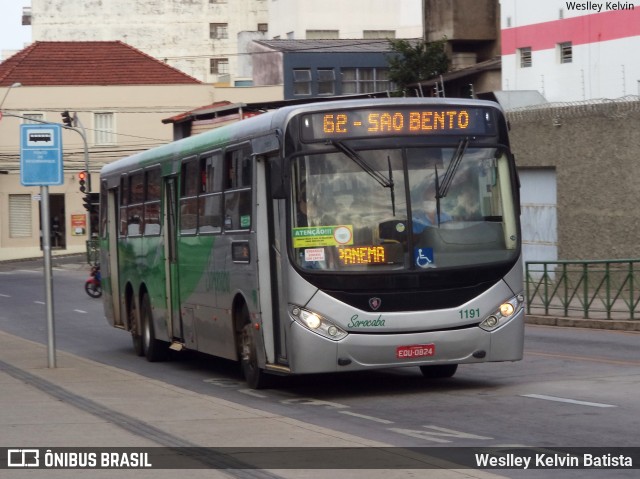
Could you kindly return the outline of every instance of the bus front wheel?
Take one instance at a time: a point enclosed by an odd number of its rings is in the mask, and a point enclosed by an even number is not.
[[[420,369],[424,377],[429,378],[437,379],[438,378],[449,378],[453,377],[457,370],[458,366],[457,364],[446,364],[444,365],[420,366]]]
[[[250,388],[255,389],[261,389],[268,386],[269,378],[267,374],[260,368],[258,363],[257,352],[252,325],[249,319],[248,311],[245,306],[243,311],[244,323],[240,335],[240,355],[242,372],[246,381]]]

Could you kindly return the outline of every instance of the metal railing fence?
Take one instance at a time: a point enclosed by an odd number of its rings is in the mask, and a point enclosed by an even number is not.
[[[640,259],[620,259],[612,260],[527,262],[525,266],[525,282],[527,314],[551,315],[566,317],[577,317],[597,319],[627,319],[632,320],[640,317]]]

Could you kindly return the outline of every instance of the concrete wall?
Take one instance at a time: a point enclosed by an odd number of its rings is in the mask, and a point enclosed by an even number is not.
[[[615,259],[640,257],[638,242],[640,235],[640,209],[637,205],[640,197],[640,128],[640,98],[636,97],[613,102],[594,104],[579,104],[509,112],[512,147],[519,168],[554,167],[557,175],[558,259]]]

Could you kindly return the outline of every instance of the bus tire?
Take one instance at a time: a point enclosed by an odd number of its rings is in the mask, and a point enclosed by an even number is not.
[[[260,368],[258,363],[257,352],[252,325],[250,320],[248,311],[245,305],[242,311],[243,325],[240,334],[240,358],[242,373],[249,387],[253,389],[262,389],[269,386],[269,375]]]
[[[138,320],[137,313],[136,303],[134,298],[131,298],[130,303],[127,309],[128,317],[128,323],[131,333],[133,348],[136,355],[141,357],[145,355],[143,341],[142,336],[140,333],[140,324]]]
[[[168,354],[168,348],[166,343],[155,338],[155,334],[151,307],[149,298],[147,294],[144,294],[141,303],[141,321],[143,330],[142,334],[144,353],[149,362],[155,362],[165,360]]]
[[[441,378],[449,378],[453,377],[457,370],[458,366],[457,364],[447,364],[443,365],[420,366],[420,370],[425,378],[430,378],[434,379]]]

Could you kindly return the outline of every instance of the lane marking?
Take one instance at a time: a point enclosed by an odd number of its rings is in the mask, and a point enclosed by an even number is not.
[[[424,425],[425,430],[417,430],[398,428],[388,428],[387,430],[412,437],[440,443],[451,443],[452,439],[442,439],[442,437],[446,437],[456,439],[466,439],[489,440],[494,439],[491,437],[481,436],[477,435],[431,425]]]
[[[251,396],[259,398],[268,398],[268,396],[256,392],[256,391],[249,389],[239,389],[238,392]]]
[[[12,296],[4,294],[0,294],[0,297],[8,298],[12,298],[10,297]]]
[[[550,358],[572,360],[584,361],[616,365],[633,366],[637,367],[640,366],[640,361],[630,361],[618,360],[594,357],[589,357],[569,355],[549,353],[537,352],[529,351],[525,351],[525,355],[529,355]]]
[[[618,407],[615,405],[605,404],[601,403],[597,403],[557,397],[544,395],[532,394],[520,395],[524,397],[547,400],[551,401],[568,403],[572,404],[588,406],[595,407],[605,408]]]
[[[72,311],[83,314],[88,314],[87,311],[76,309],[75,309]]]
[[[18,272],[29,273],[35,274],[39,274],[43,273],[41,271],[33,270],[26,270],[21,269],[17,270],[14,271]]]
[[[339,413],[348,415],[353,416],[359,418],[368,420],[384,424],[392,424],[395,422],[388,420],[382,419],[370,416],[357,413],[349,411],[347,411],[341,410],[343,411],[339,411]]]
[[[42,305],[46,304],[45,302],[41,301],[34,301],[35,304],[42,304]]]

